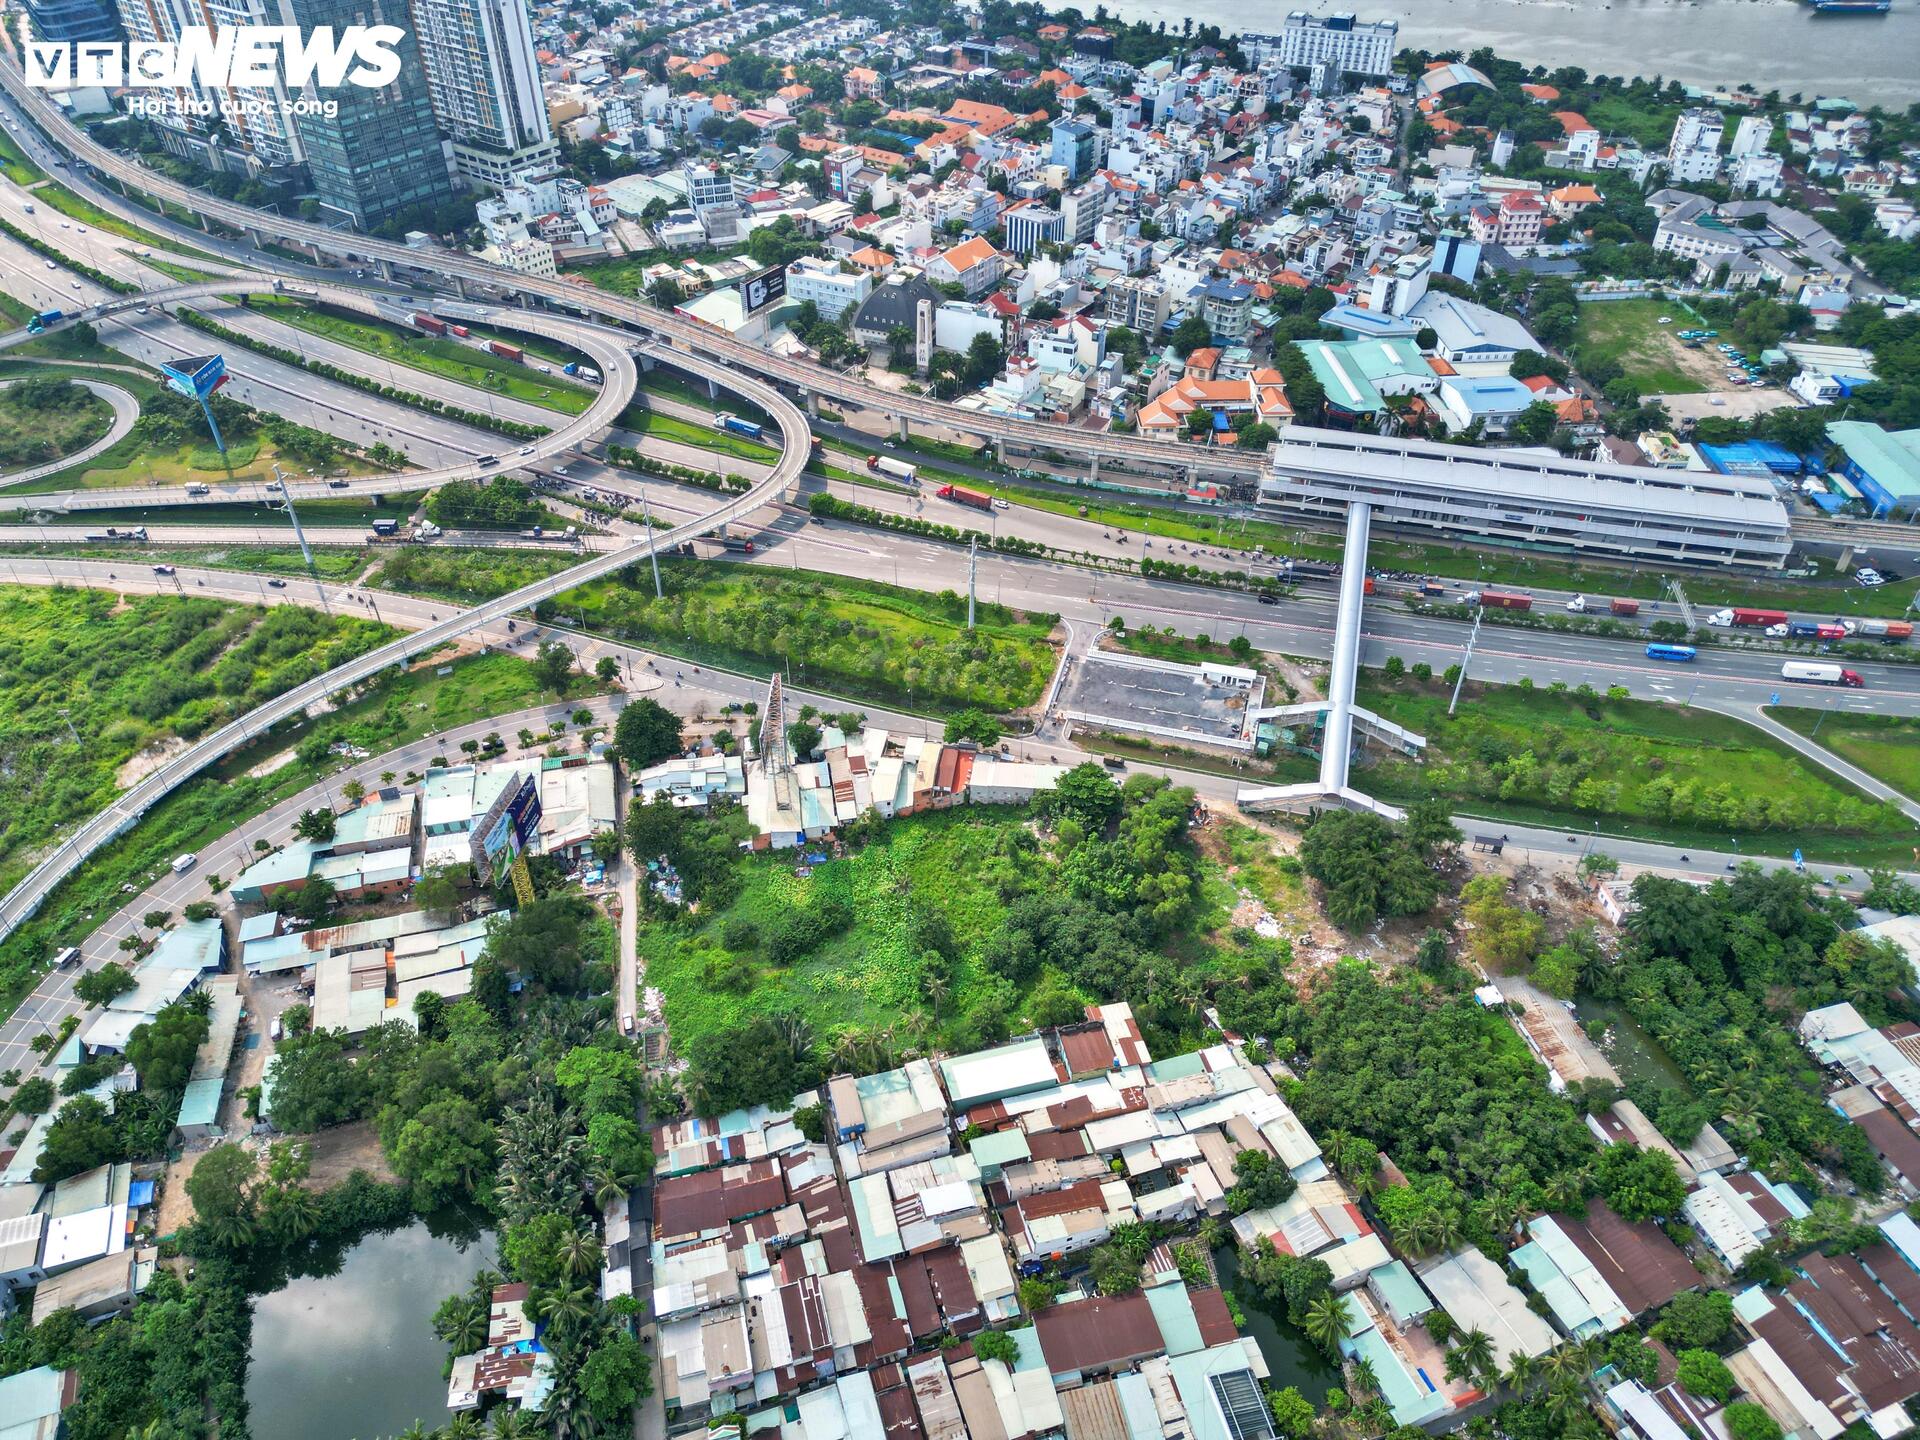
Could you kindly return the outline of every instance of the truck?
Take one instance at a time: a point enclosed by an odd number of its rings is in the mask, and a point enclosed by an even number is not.
[[[883,455],[869,455],[866,460],[866,466],[871,471],[889,476],[910,483],[917,483],[917,468],[913,465]]]
[[[103,531],[87,532],[84,538],[89,543],[122,542],[145,542],[149,536],[145,527],[136,527],[126,530],[109,527]]]
[[[596,384],[600,382],[601,377],[597,369],[577,362],[569,362],[563,366],[563,373],[568,376],[577,378]]]
[[[715,428],[756,440],[764,438],[764,428],[757,423],[745,420],[728,412],[720,412],[713,415],[713,423]]]
[[[428,521],[422,523],[416,527],[415,534],[420,540],[431,540],[438,537],[443,533],[442,528],[433,522]]]
[[[946,483],[937,489],[936,495],[980,510],[991,510],[993,506],[992,497],[985,493]]]
[[[462,325],[454,324],[449,326],[449,333],[458,338],[465,339],[470,337],[470,331],[468,327]]]
[[[390,536],[398,533],[399,523],[396,519],[375,519],[372,523],[372,530],[376,535]]]
[[[1817,635],[1820,628],[1815,622],[1807,621],[1788,621],[1786,635],[1791,638],[1811,639]]]
[[[152,566],[153,573],[159,576],[170,577],[176,575],[176,569],[173,565],[164,563]]]
[[[199,482],[189,483],[185,491],[190,497],[207,495],[211,493],[209,484]]]
[[[1482,607],[1521,611],[1530,611],[1533,603],[1531,597],[1515,594],[1485,590],[1478,595],[1478,602]]]
[[[1843,624],[1833,623],[1824,623],[1816,626],[1816,637],[1823,641],[1837,641],[1845,638],[1847,632]]]
[[[721,535],[717,539],[723,550],[732,552],[749,554],[754,553],[754,542],[751,538]]]
[[[1364,578],[1363,585],[1363,594],[1366,596],[1373,596],[1376,592],[1376,584],[1374,578],[1369,576]]]
[[[1845,628],[1849,634],[1856,634],[1864,638],[1873,638],[1891,642],[1910,640],[1913,633],[1912,623],[1901,621],[1864,620],[1845,622]]]
[[[1864,689],[1865,682],[1858,672],[1829,663],[1791,661],[1783,664],[1780,672],[1783,679],[1798,683],[1811,683]]]
[[[1445,588],[1442,584],[1432,581],[1422,581],[1418,588],[1418,592],[1422,597],[1434,598],[1444,596]]]
[[[544,537],[544,527],[536,525],[519,531],[519,538],[531,540],[536,540]]]
[[[434,336],[444,336],[448,334],[449,328],[447,322],[428,314],[417,312],[411,316],[412,323],[419,329]]]
[[[1783,611],[1744,608],[1736,607],[1731,610],[1731,619],[1727,623],[1737,627],[1753,627],[1762,628],[1771,625],[1789,622],[1789,616]]]
[[[515,346],[502,341],[492,340],[487,342],[486,349],[495,356],[517,363],[524,363],[524,352],[521,347]]]
[[[1638,615],[1640,608],[1638,600],[1613,598],[1609,602],[1609,613],[1615,616],[1626,617],[1633,617]]]
[[[63,318],[64,312],[58,309],[52,309],[36,313],[29,321],[27,328],[30,333],[40,333]]]

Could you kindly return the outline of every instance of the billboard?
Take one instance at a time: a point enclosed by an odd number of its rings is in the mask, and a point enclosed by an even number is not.
[[[518,785],[505,788],[473,829],[470,858],[477,874],[487,883],[495,882],[523,851],[537,831],[542,812],[536,779],[526,774]]]
[[[169,387],[186,398],[202,401],[224,384],[228,377],[223,356],[215,355],[185,357],[169,362],[162,362],[161,368]]]
[[[774,267],[741,281],[739,287],[746,310],[751,313],[783,298],[786,293],[786,276],[783,268]]]

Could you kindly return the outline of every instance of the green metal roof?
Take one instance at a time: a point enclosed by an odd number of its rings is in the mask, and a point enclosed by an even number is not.
[[[1836,421],[1826,425],[1826,436],[1888,493],[1900,499],[1920,498],[1920,428],[1891,432],[1869,422]]]

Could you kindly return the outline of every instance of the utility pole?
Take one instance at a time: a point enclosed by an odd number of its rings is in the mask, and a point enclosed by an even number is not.
[[[977,536],[969,542],[969,569],[967,629],[971,632],[975,627],[975,592],[977,569]]]
[[[331,610],[326,598],[323,583],[318,575],[311,549],[297,516],[292,497],[290,485],[278,462],[274,462],[272,469],[279,492],[307,567],[315,583],[324,610],[330,614]]]
[[[1484,613],[1484,609],[1476,611],[1475,620],[1467,641],[1450,701],[1448,712],[1449,716],[1454,714],[1473,651],[1474,646]]]

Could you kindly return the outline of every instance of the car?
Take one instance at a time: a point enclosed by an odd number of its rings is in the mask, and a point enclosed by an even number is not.
[[[46,268],[51,271],[57,269],[57,266],[55,262],[51,260],[47,260],[45,263]]]
[[[1868,571],[1856,577],[1860,585],[1867,588],[1878,587],[1886,583],[1885,578],[1875,572]]]
[[[1006,510],[1010,509],[1010,502],[1002,498],[995,497],[992,502],[994,510]]]
[[[76,280],[71,282],[69,287],[75,291],[80,291],[82,287],[80,281]]]
[[[1869,566],[1864,566],[1856,569],[1854,573],[1854,578],[1863,583],[1867,582],[1870,578],[1876,579],[1880,578],[1880,573],[1876,568]]]
[[[1671,316],[1665,315],[1660,315],[1657,322],[1661,326],[1671,325],[1672,321]]]
[[[267,584],[269,588],[274,588],[278,589],[287,587],[284,579],[275,577],[268,580]]]
[[[78,233],[83,234],[88,233],[84,224],[76,227]]]
[[[534,446],[526,446],[521,448],[517,453],[521,456],[531,456],[534,452]]]

